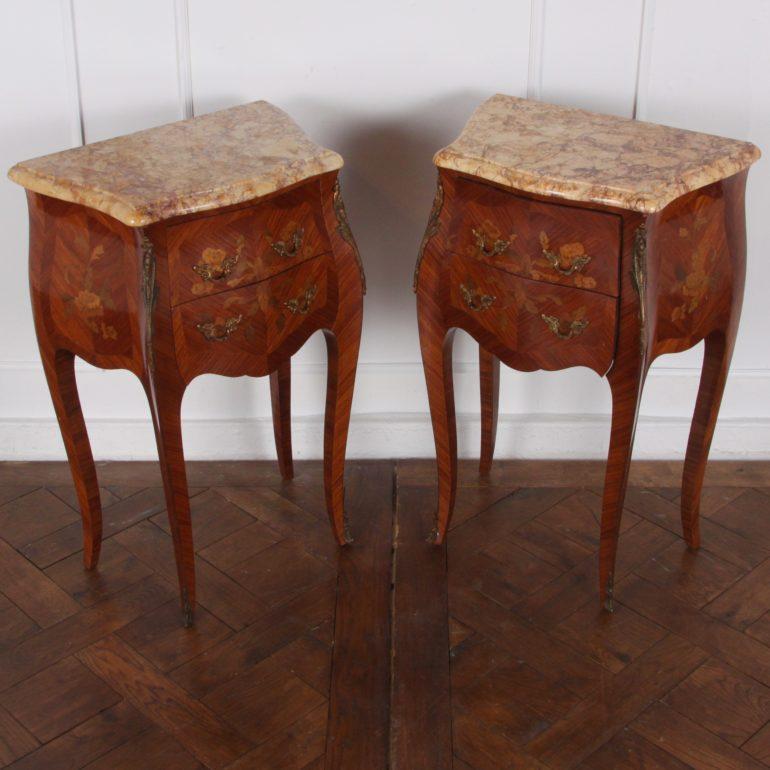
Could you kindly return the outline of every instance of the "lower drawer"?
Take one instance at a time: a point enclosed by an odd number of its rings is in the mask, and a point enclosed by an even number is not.
[[[614,356],[617,303],[616,299],[590,291],[561,287],[518,277],[481,263],[453,255],[443,273],[443,295],[446,299],[446,321],[448,325],[464,329],[485,347],[516,368],[523,370],[553,370],[576,366],[586,366],[603,375],[610,367]]]
[[[330,324],[336,311],[337,297],[336,273],[331,258],[325,255],[308,261],[290,270],[262,282],[179,305],[172,310],[174,334],[178,364],[183,375],[188,379],[205,372],[233,376],[249,375],[262,376],[275,369],[279,361],[293,354],[315,330]]]

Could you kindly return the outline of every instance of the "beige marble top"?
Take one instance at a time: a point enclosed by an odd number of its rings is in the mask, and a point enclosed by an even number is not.
[[[264,100],[18,163],[8,173],[10,179],[31,190],[53,197],[82,204],[106,213],[131,226],[142,226],[171,217],[213,209],[265,195],[315,175],[341,168],[344,163],[339,155],[312,142],[286,113]]]
[[[750,143],[649,123],[599,114],[498,94],[484,102],[473,114],[457,140],[437,153],[434,159],[437,166],[462,172],[521,190],[579,201],[591,202],[648,213],[658,211],[682,194],[727,177],[749,166],[761,156],[758,148]]]

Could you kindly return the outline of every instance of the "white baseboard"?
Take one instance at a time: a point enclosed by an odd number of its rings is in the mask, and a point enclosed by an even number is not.
[[[499,420],[496,458],[563,459],[601,459],[606,456],[610,427],[608,418],[573,415],[503,415]],[[352,418],[348,446],[348,458],[433,457],[434,451],[430,421],[427,414],[392,414],[388,415],[357,415]],[[188,420],[184,422],[184,444],[188,460],[253,459],[272,459],[275,455],[271,420],[267,418],[233,420]],[[156,457],[150,421],[96,419],[89,421],[89,431],[96,458],[102,460],[152,460]],[[0,459],[53,460],[64,459],[64,451],[55,420],[0,420]],[[770,420],[726,420],[719,422],[711,452],[712,459],[745,460],[770,460]],[[682,459],[686,447],[689,424],[685,419],[641,417],[638,425],[634,455],[635,459]],[[293,419],[292,435],[295,459],[317,459],[322,455],[323,425],[320,415]],[[461,457],[477,457],[480,431],[478,415],[458,415],[458,447]]]
[[[501,384],[501,413],[496,456],[500,458],[600,459],[606,455],[609,433],[609,390],[606,383],[584,368],[552,373],[521,374],[504,369]],[[362,363],[359,367],[347,455],[352,458],[433,457],[434,450],[422,369],[418,363]],[[184,441],[187,458],[196,460],[274,458],[267,380],[203,377],[191,384],[183,409]],[[123,372],[103,372],[81,364],[78,369],[78,381],[96,459],[144,460],[156,458],[154,439],[143,392],[135,378]],[[63,460],[64,452],[39,363],[33,362],[0,362],[0,460]],[[641,459],[674,459],[683,457],[700,371],[695,367],[674,369],[658,367],[650,371],[643,400],[634,456]],[[740,460],[770,459],[770,370],[738,370],[731,373],[711,453],[712,458]],[[299,360],[293,367],[293,444],[297,459],[321,457],[325,365]],[[460,455],[473,458],[479,452],[478,371],[474,362],[454,366]]]

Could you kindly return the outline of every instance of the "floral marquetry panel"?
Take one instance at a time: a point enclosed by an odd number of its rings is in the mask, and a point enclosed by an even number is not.
[[[656,234],[657,280],[659,284],[657,308],[657,345],[660,352],[674,352],[693,345],[724,324],[727,311],[723,299],[725,288],[733,281],[733,266],[731,262],[725,225],[725,202],[722,188],[713,185],[674,203],[663,212]]]
[[[136,368],[135,362],[141,358],[138,316],[141,279],[141,269],[134,232],[112,219],[93,211],[50,200],[48,225],[51,251],[47,258],[32,275],[33,286],[44,295],[49,308],[46,322],[52,326],[52,332],[68,342],[71,350],[86,359],[103,366]]]

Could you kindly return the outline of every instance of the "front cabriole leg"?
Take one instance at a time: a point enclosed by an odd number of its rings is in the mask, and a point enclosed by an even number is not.
[[[607,610],[613,611],[614,577],[619,533],[641,396],[648,365],[647,356],[649,330],[649,315],[647,307],[648,266],[647,261],[648,228],[640,216],[630,214],[624,217],[623,238],[624,248],[621,257],[621,286],[618,333],[615,359],[607,376],[612,394],[612,416],[610,440],[602,505],[599,562],[600,598]]]
[[[196,596],[194,554],[189,497],[182,442],[181,421],[181,407],[186,385],[177,365],[171,321],[168,279],[168,273],[165,267],[165,228],[161,225],[137,231],[136,236],[142,271],[143,345],[145,369],[142,380],[150,407],[160,463],[178,577],[184,626],[189,627],[193,624]]]
[[[333,252],[338,285],[338,305],[335,320],[324,332],[327,344],[328,366],[324,437],[324,482],[327,511],[335,538],[341,546],[352,541],[345,512],[344,489],[345,456],[362,327],[363,297],[366,288],[362,261],[349,224],[336,173],[324,175],[320,181],[324,218]]]

